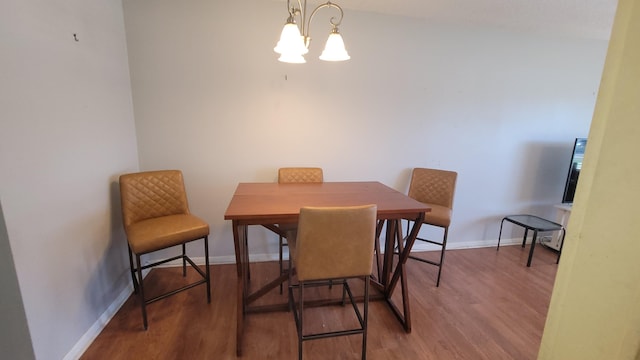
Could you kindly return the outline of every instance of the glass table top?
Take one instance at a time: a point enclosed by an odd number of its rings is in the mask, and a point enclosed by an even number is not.
[[[533,230],[544,231],[548,231],[559,230],[563,228],[562,225],[545,219],[534,215],[510,215],[503,218],[505,220]]]

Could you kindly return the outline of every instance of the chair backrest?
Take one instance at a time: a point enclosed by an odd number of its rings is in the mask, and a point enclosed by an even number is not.
[[[280,168],[278,172],[278,183],[323,183],[323,172],[322,168],[314,167],[287,167],[285,168]]]
[[[453,205],[455,189],[457,177],[457,172],[443,170],[423,168],[414,168],[412,174],[408,196],[418,201],[425,203],[443,206],[452,210]]]
[[[294,257],[298,279],[302,281],[322,279],[344,278],[370,275],[372,268],[377,211],[377,205],[365,205],[361,206],[337,207],[303,207],[300,212],[295,252]]]
[[[187,198],[182,173],[178,170],[165,170],[161,171],[153,171],[143,172],[121,175],[119,180],[120,186],[121,204],[125,229],[132,224],[147,219],[170,215],[183,214],[189,214]]]

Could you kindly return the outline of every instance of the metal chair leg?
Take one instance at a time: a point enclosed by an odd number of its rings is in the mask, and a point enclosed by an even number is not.
[[[440,287],[439,286],[445,254],[448,235],[448,227],[442,227],[443,231],[443,238],[441,244],[440,242],[423,238],[416,238],[416,240],[424,241],[436,245],[441,246],[440,260],[437,262],[421,258],[415,256],[409,255],[409,258],[416,260],[433,265],[437,266],[438,270],[436,283],[436,287]],[[399,252],[403,251],[402,245],[402,241],[399,241],[398,248]],[[407,231],[409,231],[410,222],[407,220]],[[499,235],[498,244],[498,250],[499,248],[500,236]],[[400,235],[397,236],[401,239],[402,238],[400,233]]]
[[[442,269],[444,261],[446,247],[448,235],[448,227],[444,229],[444,234],[442,246],[440,259],[438,267],[438,273],[437,278],[436,287],[439,287]]]
[[[134,288],[134,294],[138,294],[138,282],[136,278],[136,267],[134,267],[132,251],[128,244],[128,248],[130,267],[130,271]]]
[[[186,254],[186,246],[184,242],[181,247],[182,249],[182,259],[183,277],[186,277],[186,258],[185,260]]]
[[[304,314],[304,283],[300,281],[299,286],[299,319],[300,325],[298,329],[298,360],[302,360],[303,346],[303,328],[304,320],[303,322]]]
[[[503,218],[501,222],[499,233],[497,249],[495,250],[499,251],[500,246],[501,236],[502,231],[504,222],[505,219]]]
[[[343,306],[347,303],[345,301],[346,297],[347,291],[346,289],[347,285],[346,281],[348,280],[343,280],[342,284],[343,286],[342,297],[342,301],[341,305]]]
[[[147,317],[146,307],[146,303],[144,293],[143,279],[142,270],[142,266],[141,262],[140,255],[136,254],[137,268],[138,275],[139,281],[140,299],[143,322],[144,329],[147,330],[148,326]]]
[[[208,240],[208,236],[205,236],[204,240],[205,258],[205,268],[206,280],[207,302],[210,303],[211,301],[211,289],[210,291],[211,283],[210,269],[209,262]]]
[[[363,317],[362,350],[362,360],[366,360],[366,354],[367,336],[368,316],[369,294],[370,277],[366,275],[365,279],[364,298],[364,312]]]

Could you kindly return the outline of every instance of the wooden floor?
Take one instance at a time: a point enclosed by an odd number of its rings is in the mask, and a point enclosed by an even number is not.
[[[542,247],[537,247],[531,268],[525,267],[528,250],[517,246],[503,246],[498,253],[494,248],[448,250],[440,287],[435,287],[436,267],[412,260],[407,265],[413,331],[406,334],[384,301],[372,301],[369,314],[368,359],[470,359],[514,359],[523,360],[536,358],[542,334],[556,272],[555,253]],[[137,298],[131,296],[85,353],[81,359],[235,359],[236,265],[214,265],[212,269],[212,302],[207,305],[204,287],[200,286],[148,306],[149,329],[144,332]],[[265,314],[249,314],[245,328],[244,359],[295,359],[297,355],[296,331],[292,312],[274,312]],[[304,359],[359,359],[361,336],[355,336],[311,341],[304,344]],[[149,295],[162,291],[162,286],[174,286],[184,281],[178,268],[153,269],[145,281]],[[252,264],[252,284],[262,283],[277,273],[277,262]],[[309,317],[322,324],[346,322],[339,307],[323,308],[320,316],[314,308]],[[279,302],[287,299],[276,290],[265,300]],[[339,286],[329,291],[340,292]],[[186,279],[195,278],[192,272]]]

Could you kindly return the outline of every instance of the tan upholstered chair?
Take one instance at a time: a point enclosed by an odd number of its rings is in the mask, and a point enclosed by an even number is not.
[[[323,172],[322,168],[314,167],[286,167],[278,169],[278,183],[282,184],[291,183],[323,183]],[[283,265],[283,248],[287,245],[284,234],[296,228],[296,224],[280,224],[277,226],[281,229],[281,233],[279,236],[279,264],[280,272],[282,275],[284,270]],[[282,293],[282,285],[280,285],[280,293]]]
[[[120,184],[121,202],[124,226],[128,242],[131,273],[135,294],[139,292],[144,328],[148,329],[147,320],[146,305],[197,285],[206,284],[207,299],[210,303],[210,275],[208,253],[208,242],[209,228],[208,224],[199,218],[190,214],[182,174],[179,170],[166,170],[135,173],[120,176]],[[186,261],[203,277],[198,281],[161,295],[145,300],[142,270],[177,259],[182,259],[183,276],[186,276]],[[200,269],[186,254],[185,243],[204,238],[205,262],[205,270]],[[140,256],[181,244],[183,254],[142,266]],[[133,260],[134,253],[136,260],[135,266]]]
[[[298,336],[299,359],[302,359],[302,345],[304,341],[335,336],[362,334],[362,359],[366,359],[366,346],[370,274],[372,270],[377,211],[376,205],[345,207],[303,207],[300,212],[297,234],[293,233],[288,237],[290,252],[290,263],[297,276],[298,284],[289,286],[289,301],[294,313]],[[306,287],[330,285],[330,281],[343,285],[342,300],[343,305],[347,293],[359,323],[359,328],[322,333],[305,334],[304,319],[304,292]],[[352,278],[364,278],[364,307],[362,315],[355,302],[350,288],[346,280]],[[297,301],[296,303],[293,288],[298,288]]]
[[[439,261],[434,261],[412,256],[410,258],[434,265],[438,267],[438,272],[436,286],[439,286],[446,247],[449,227],[451,222],[455,189],[457,177],[457,172],[423,168],[415,168],[412,174],[408,196],[420,202],[425,203],[431,207],[431,211],[426,213],[423,225],[430,225],[444,229],[442,240],[433,240],[417,237],[416,240],[427,242],[441,247]]]
[[[287,167],[285,168],[280,168],[278,172],[278,183],[323,183],[323,172],[322,168],[314,167]]]

